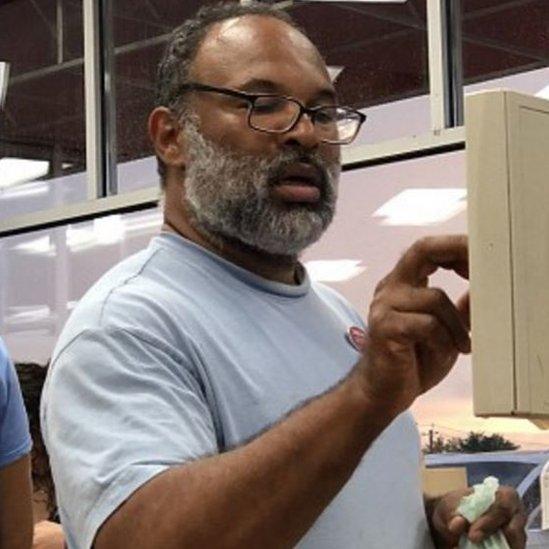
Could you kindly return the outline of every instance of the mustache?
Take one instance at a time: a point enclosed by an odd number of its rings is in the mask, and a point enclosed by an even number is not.
[[[268,171],[268,175],[267,179],[269,186],[275,186],[283,174],[290,166],[297,163],[309,165],[317,170],[320,176],[319,188],[324,191],[329,185],[333,185],[332,176],[330,172],[330,168],[325,161],[316,154],[303,150],[296,150],[281,153],[271,161]]]

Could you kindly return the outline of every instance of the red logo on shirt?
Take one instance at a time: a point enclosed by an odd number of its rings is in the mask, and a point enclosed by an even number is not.
[[[357,350],[361,352],[366,342],[366,332],[362,328],[355,326],[351,326],[346,335],[348,340]]]

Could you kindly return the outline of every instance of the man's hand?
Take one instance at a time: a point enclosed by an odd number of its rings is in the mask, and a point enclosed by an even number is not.
[[[526,518],[522,503],[515,489],[503,485],[497,490],[494,504],[478,519],[472,524],[455,512],[462,497],[471,493],[470,489],[453,491],[441,497],[427,503],[426,507],[433,538],[437,549],[453,549],[457,547],[461,536],[466,533],[470,541],[478,543],[500,530],[502,530],[511,549],[524,549],[526,542],[526,535],[525,530]]]
[[[366,382],[365,389],[372,402],[379,401],[380,406],[386,408],[389,403],[395,415],[408,408],[418,396],[439,383],[448,373],[455,362],[459,353],[469,353],[471,345],[469,336],[468,295],[463,296],[455,305],[441,289],[428,287],[428,277],[439,268],[451,269],[464,278],[468,276],[467,240],[465,236],[444,236],[425,238],[417,241],[402,257],[392,272],[378,284],[370,309],[368,324],[368,341],[365,347],[365,358],[361,370]]]

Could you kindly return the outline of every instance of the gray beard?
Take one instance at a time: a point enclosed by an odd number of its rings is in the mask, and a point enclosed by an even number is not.
[[[219,241],[235,241],[269,255],[294,256],[319,239],[334,217],[340,168],[340,161],[328,162],[317,153],[293,150],[284,151],[272,158],[239,154],[204,138],[199,129],[197,122],[191,117],[185,121],[183,130],[188,144],[188,161],[185,172],[183,200],[191,217],[191,222],[198,231]],[[315,165],[323,175],[320,200],[315,203],[284,203],[271,197],[270,189],[287,166],[299,161]]]

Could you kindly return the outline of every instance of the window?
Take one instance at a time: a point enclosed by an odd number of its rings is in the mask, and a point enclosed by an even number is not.
[[[530,516],[533,511],[540,506],[541,500],[541,496],[540,481],[539,476],[534,479],[532,483],[525,492],[522,497],[523,504],[524,504],[527,516]],[[542,526],[538,525],[530,525],[529,528],[539,528]]]
[[[543,0],[500,1],[496,0],[462,0],[462,28],[463,76],[468,92],[486,88],[503,87],[536,95],[549,85],[549,57],[547,45],[549,41],[549,3]]]
[[[121,259],[147,246],[149,240],[161,227],[161,214],[156,208],[123,215],[115,215],[99,218],[86,222],[4,238],[0,243],[0,331],[15,359],[25,361],[33,360],[44,363],[50,356],[59,333],[75,304],[96,280]]]
[[[342,103],[366,110],[369,116],[365,129],[357,139],[358,143],[372,143],[428,131],[429,125],[428,75],[426,5],[425,0],[410,0],[403,4],[313,3],[297,4],[289,9],[290,13],[307,32],[313,41],[318,46],[328,65],[341,70],[336,80],[336,86]]]
[[[86,183],[85,178],[86,160],[83,69],[83,35],[82,2],[65,0],[14,0],[0,4],[0,61],[10,65],[4,108],[0,108],[0,219],[84,199],[86,195]]]
[[[214,2],[163,0],[113,0],[111,15],[112,21],[112,40],[115,56],[114,70],[116,123],[117,169],[119,191],[123,192],[143,187],[158,185],[157,165],[147,132],[147,118],[154,105],[154,85],[157,65],[163,52],[167,38],[170,32],[187,18],[196,12],[199,6]]]
[[[482,483],[486,477],[493,476],[497,478],[501,484],[511,486],[516,488],[525,477],[535,466],[535,464],[512,461],[507,462],[503,461],[480,461],[483,457],[479,457],[479,462],[471,462],[457,461],[454,463],[450,462],[434,465],[433,468],[448,467],[466,467],[469,487],[475,484]]]
[[[542,525],[542,510],[541,506],[537,506],[539,507],[533,511],[528,518],[527,524],[526,526],[528,530],[540,530]]]

